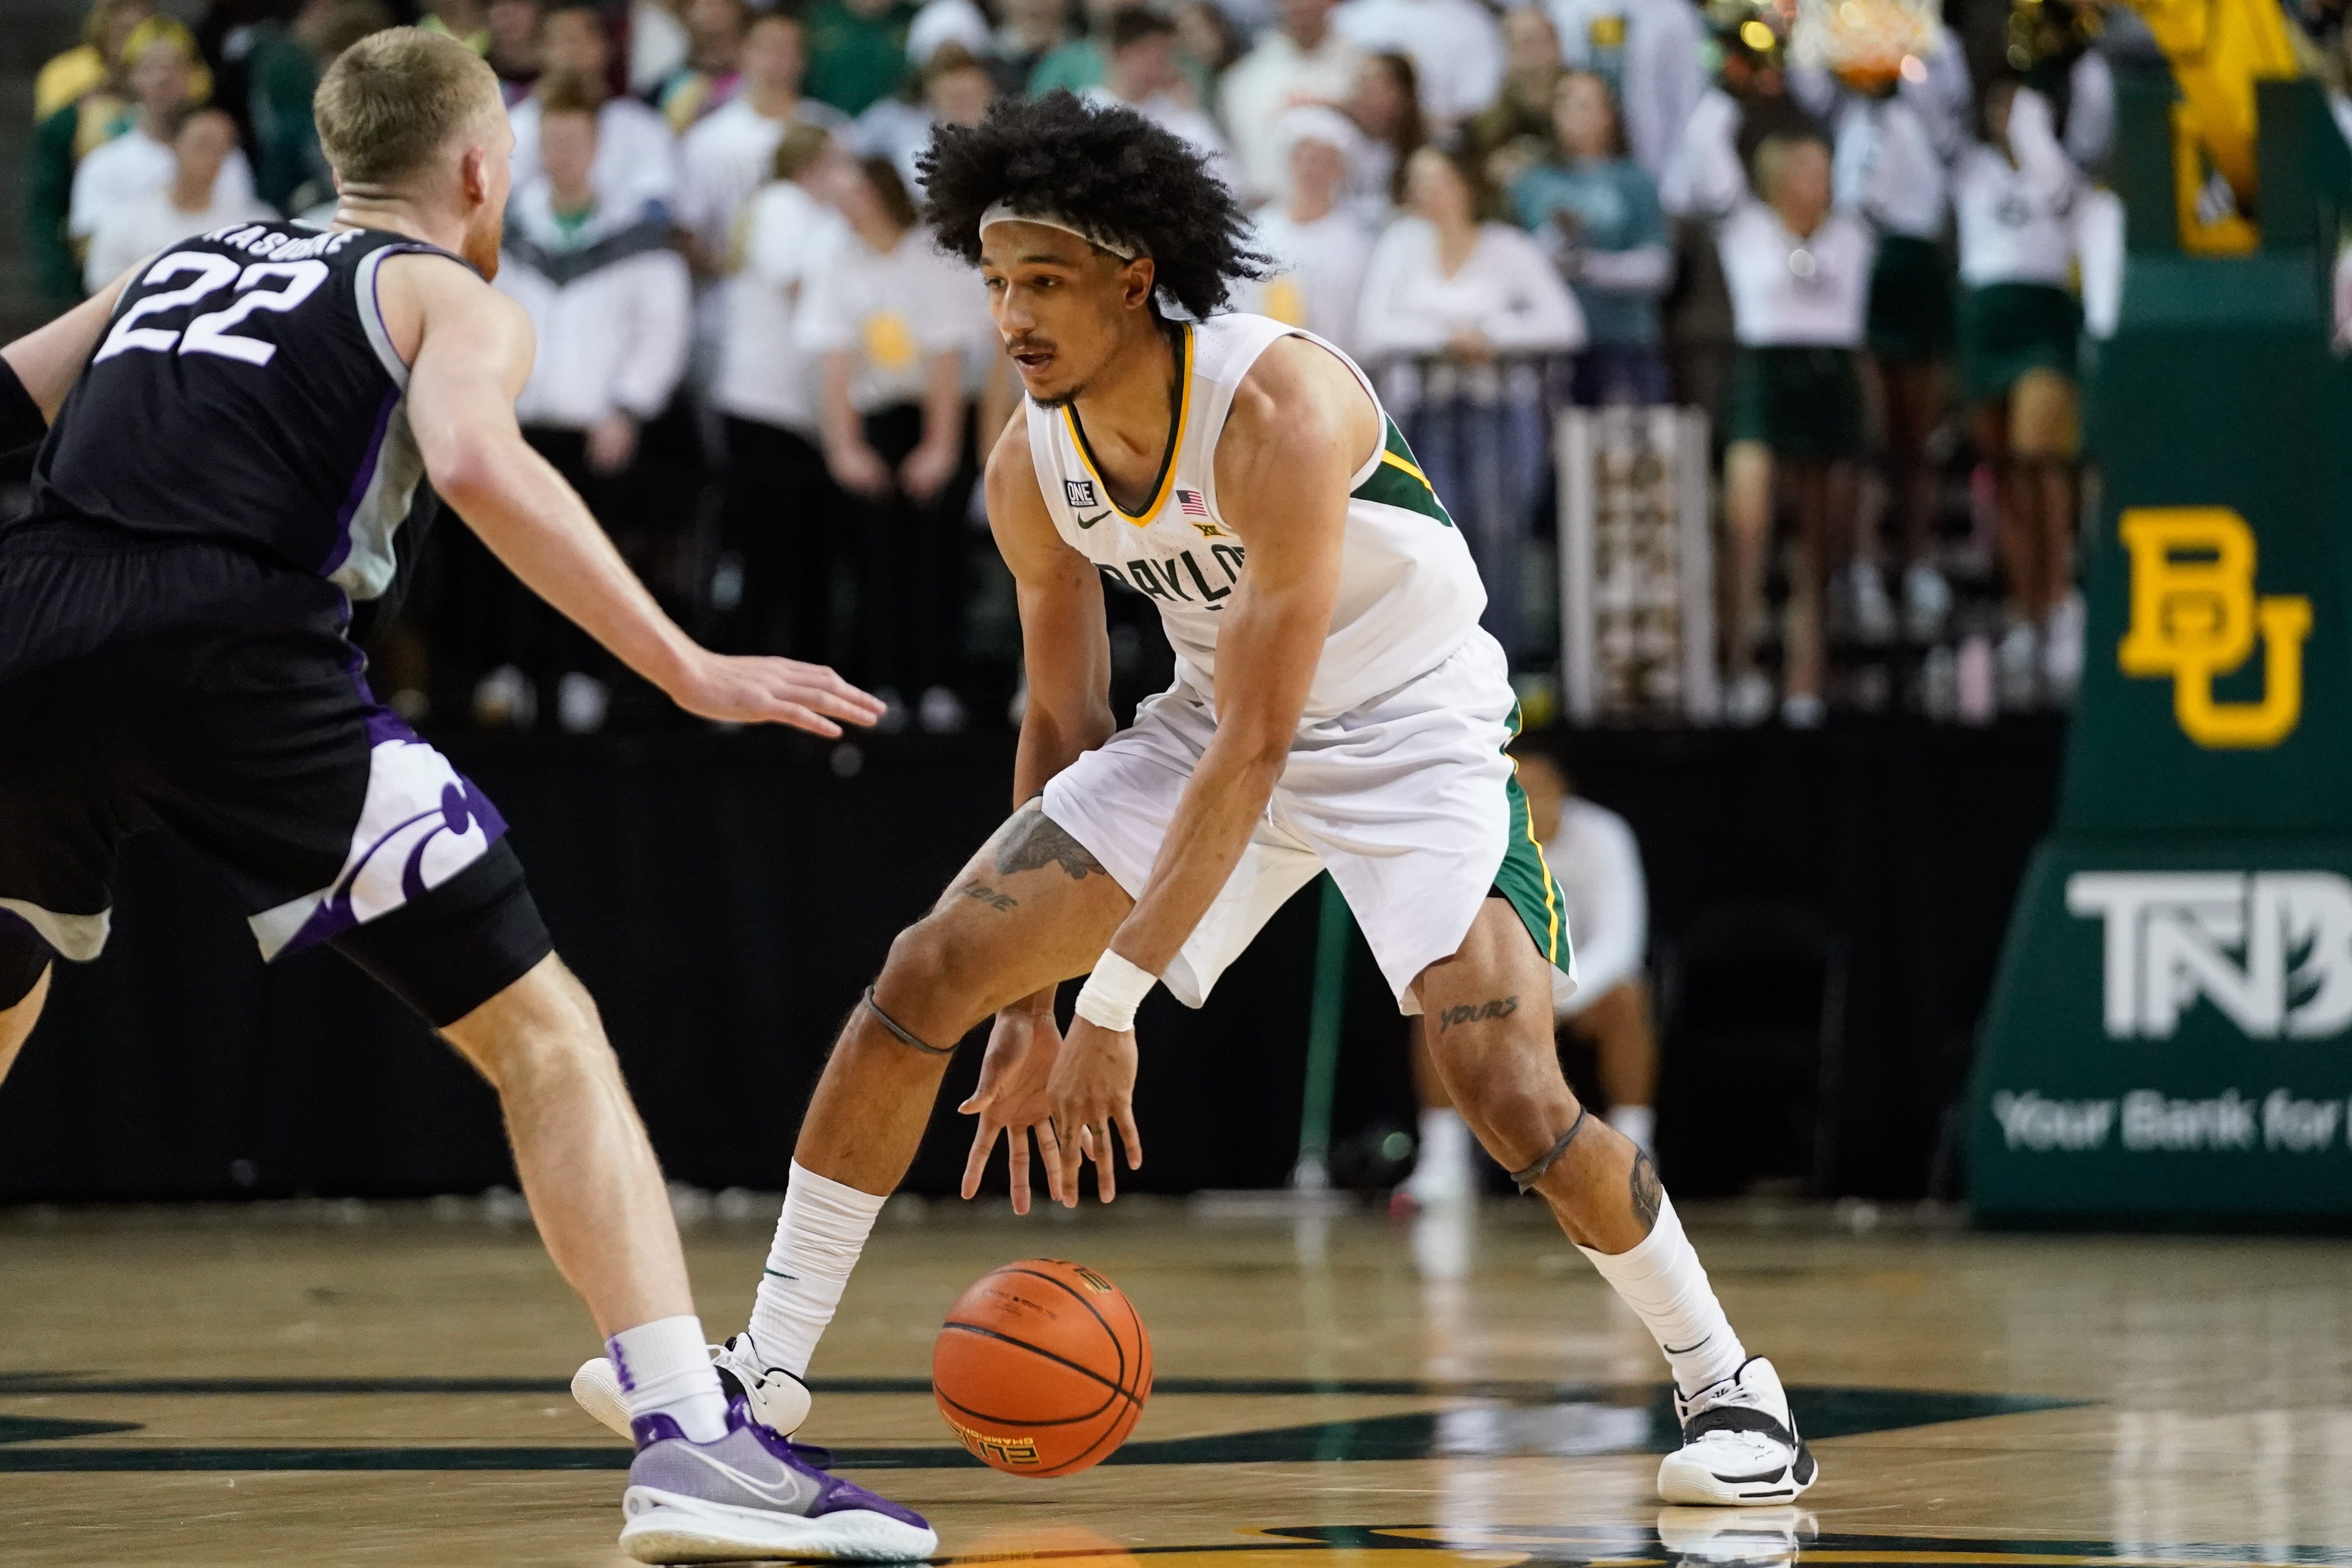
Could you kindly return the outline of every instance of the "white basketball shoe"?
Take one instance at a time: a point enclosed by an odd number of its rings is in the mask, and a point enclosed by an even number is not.
[[[1676,1413],[1683,1430],[1684,1445],[1662,1462],[1656,1485],[1663,1500],[1671,1503],[1758,1507],[1789,1503],[1812,1485],[1818,1472],[1815,1461],[1797,1432],[1783,1388],[1769,1361],[1751,1356],[1732,1375],[1685,1399],[1676,1390]]]
[[[763,1365],[748,1331],[709,1349],[724,1393],[730,1401],[740,1395],[745,1402],[753,1421],[788,1438],[806,1422],[814,1400],[803,1380],[782,1368]],[[618,1374],[609,1358],[599,1356],[583,1363],[571,1382],[573,1398],[587,1414],[625,1439],[632,1438],[631,1419]]]

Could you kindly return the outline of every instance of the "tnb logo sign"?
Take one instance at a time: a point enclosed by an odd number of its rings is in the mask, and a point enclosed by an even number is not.
[[[2118,648],[2118,666],[2126,676],[2172,680],[2176,721],[2194,743],[2210,749],[2274,747],[2295,729],[2302,713],[2302,649],[2312,626],[2312,603],[2306,596],[2254,595],[2256,548],[2253,531],[2243,518],[2229,509],[2210,508],[2133,508],[2124,511],[2119,532],[2130,559],[2130,622]],[[2213,698],[2212,681],[2244,666],[2259,644],[2263,651],[2262,697],[2252,701],[2223,702]]]
[[[2352,881],[2330,871],[2082,873],[2068,878],[2065,899],[2070,914],[2104,921],[2104,1022],[2110,1037],[2169,1038],[2185,1011],[2204,997],[2251,1038],[2315,1038],[2337,1035],[2352,1024]]]

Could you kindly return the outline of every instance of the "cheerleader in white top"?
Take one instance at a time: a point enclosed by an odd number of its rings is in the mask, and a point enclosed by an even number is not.
[[[1949,163],[1965,137],[1971,101],[1962,50],[1939,22],[1924,27],[1915,54],[1860,50],[1830,67],[1791,73],[1791,90],[1832,130],[1834,205],[1867,222],[1879,237],[1866,317],[1866,361],[1883,415],[1886,479],[1899,542],[1906,631],[1921,643],[1939,636],[1950,605],[1950,590],[1931,559],[1936,477],[1925,455],[1929,437],[1944,416],[1948,396],[1946,371],[1955,342],[1953,271],[1943,243],[1949,205]],[[1895,619],[1875,564],[1859,557],[1851,567],[1853,600],[1864,637],[1892,637]]]
[[[2074,464],[2080,440],[2075,363],[2081,316],[2070,283],[2076,249],[2075,209],[2085,191],[2082,175],[2057,142],[2045,100],[2009,80],[1990,84],[1981,110],[1984,140],[1963,152],[1953,174],[1959,251],[1963,384],[1976,448],[1997,479],[2000,548],[2013,619],[1997,655],[2005,703],[2022,706],[2043,695],[2069,695],[2081,674],[2082,608],[2074,590]]]
[[[1831,209],[1831,150],[1816,131],[1791,131],[1765,137],[1755,155],[1756,181],[1765,200],[1742,202],[1723,223],[1717,240],[1739,342],[1726,407],[1725,506],[1728,537],[1727,651],[1730,671],[1729,716],[1737,722],[1758,723],[1771,709],[1771,686],[1757,664],[1765,562],[1777,499],[1785,494],[1795,522],[1799,561],[1790,574],[1784,647],[1783,721],[1801,727],[1818,725],[1823,715],[1823,607],[1832,521],[1853,514],[1853,463],[1864,450],[1857,351],[1862,345],[1874,247],[1871,230],[1856,217]]]

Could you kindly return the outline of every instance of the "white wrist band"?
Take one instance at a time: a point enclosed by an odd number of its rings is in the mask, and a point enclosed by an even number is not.
[[[1106,950],[1083,986],[1075,1003],[1075,1015],[1115,1033],[1131,1029],[1137,1008],[1159,979],[1113,951]]]

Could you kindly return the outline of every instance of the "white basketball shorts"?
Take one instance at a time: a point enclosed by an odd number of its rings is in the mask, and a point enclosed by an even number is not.
[[[1302,722],[1281,780],[1238,866],[1161,981],[1181,1002],[1195,1008],[1276,911],[1322,869],[1332,873],[1403,1012],[1421,1011],[1411,987],[1427,965],[1457,952],[1486,898],[1497,889],[1511,901],[1541,953],[1573,984],[1573,959],[1561,897],[1544,863],[1506,747],[1517,731],[1517,709],[1501,647],[1481,629],[1437,668],[1352,711]],[[1087,847],[1131,897],[1142,890],[1182,793],[1216,729],[1213,700],[1184,666],[1174,687],[1140,705],[1134,723],[1058,774],[1045,789],[1044,812]]]

